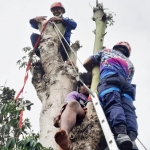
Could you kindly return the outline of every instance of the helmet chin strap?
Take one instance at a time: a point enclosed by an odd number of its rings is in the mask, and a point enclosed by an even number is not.
[[[127,54],[126,49],[122,47],[117,47],[119,48],[115,48],[115,50],[120,51],[123,55],[127,56]]]

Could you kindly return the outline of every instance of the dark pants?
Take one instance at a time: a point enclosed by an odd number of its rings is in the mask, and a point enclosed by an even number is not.
[[[34,47],[40,35],[35,33],[32,33],[30,37],[31,42],[33,47]],[[35,49],[35,53],[39,58],[40,56],[40,52],[38,48],[39,46],[39,42]]]
[[[122,81],[122,78],[119,78],[117,74],[116,77],[114,75],[112,80],[111,76],[107,78],[102,80],[98,87],[98,89],[100,97],[100,101],[102,102],[103,108],[104,111],[109,124],[112,130],[115,126],[116,126],[124,124],[127,128],[127,131],[133,131],[137,133],[138,128],[137,123],[135,111],[135,107],[133,105],[133,101],[135,97],[135,87],[129,83]]]
[[[67,45],[71,43],[67,42],[69,43],[67,44],[64,39],[62,39],[62,41],[63,45],[61,43],[59,50],[63,59],[63,61],[67,61],[68,57],[66,53],[66,50],[68,53],[69,46]],[[65,47],[65,49],[63,48]],[[64,45],[64,47],[63,46]]]
[[[62,39],[63,44],[64,44],[64,48],[63,45],[61,43],[59,50],[64,61],[66,61],[68,58],[65,50],[64,49],[65,46],[65,49],[68,51],[69,46],[68,45],[65,41],[66,40]],[[40,35],[35,33],[32,33],[30,37],[33,48],[35,46],[36,42]],[[39,45],[39,43],[35,49],[35,53],[39,58],[40,56],[40,52],[38,48]]]

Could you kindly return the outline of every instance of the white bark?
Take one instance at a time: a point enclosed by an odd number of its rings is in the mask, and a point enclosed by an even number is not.
[[[32,82],[37,92],[37,94],[42,103],[42,108],[40,116],[40,142],[46,147],[52,147],[56,150],[58,149],[58,147],[55,143],[54,138],[54,134],[55,134],[57,130],[53,125],[53,119],[65,98],[68,93],[74,90],[76,90],[76,81],[75,79],[76,75],[72,67],[64,63],[61,56],[59,51],[58,50],[60,43],[59,39],[56,33],[52,24],[48,23],[46,28],[42,35],[42,40],[41,38],[39,49],[40,49],[41,57],[41,65],[39,61],[34,68]],[[57,24],[57,25],[63,34],[64,33],[64,29],[62,25],[63,24]],[[40,30],[41,32],[41,25],[43,24],[39,24]]]

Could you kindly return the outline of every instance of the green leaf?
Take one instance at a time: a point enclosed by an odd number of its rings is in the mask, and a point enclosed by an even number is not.
[[[5,125],[3,125],[1,129],[1,134],[3,135],[5,132]]]
[[[34,147],[34,140],[31,140],[30,145],[32,147]]]
[[[7,123],[5,126],[5,134],[9,134],[10,131],[10,127]]]
[[[10,120],[9,124],[12,126],[16,126],[14,125],[18,124],[18,120],[16,118],[11,120]]]
[[[1,110],[1,114],[5,114],[3,113],[5,112],[7,108],[7,104],[6,104],[2,106]]]
[[[15,139],[13,138],[12,137],[11,142],[8,148],[8,149],[12,150],[13,147],[14,149],[15,143]]]
[[[0,115],[0,125],[3,121],[3,115]]]
[[[6,143],[6,148],[12,150],[10,149],[14,148],[15,144],[15,139],[13,138],[9,139],[8,139]]]

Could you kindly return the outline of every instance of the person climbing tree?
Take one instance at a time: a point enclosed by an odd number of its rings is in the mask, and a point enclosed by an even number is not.
[[[83,86],[81,82],[80,81],[77,83],[78,91],[73,91],[68,94],[65,99],[64,103],[62,104],[60,113],[54,119],[54,126],[56,127],[60,127],[60,131],[57,132],[54,137],[57,144],[64,150],[68,150],[69,146],[69,139],[68,135],[72,129],[75,125],[78,120],[82,120],[85,116],[86,112],[86,110],[85,106],[88,100],[89,93],[88,93],[87,89]],[[92,78],[92,74],[89,72],[87,73],[82,73],[79,75],[81,80],[90,88]]]
[[[63,45],[61,43],[59,50],[64,61],[67,61],[67,55],[64,49],[65,46],[65,48],[67,51],[69,47],[68,45],[69,43],[70,44],[71,29],[72,30],[76,29],[77,23],[71,19],[67,18],[64,18],[63,15],[65,13],[65,9],[61,2],[56,2],[51,5],[50,9],[54,16],[49,19],[50,22],[56,22],[54,23],[62,22],[63,26],[64,24],[65,30],[64,37],[66,40],[66,41],[65,41],[62,37],[62,41]],[[38,23],[42,21],[46,20],[46,16],[40,16],[36,17],[32,19],[31,18],[29,22],[33,28],[38,29]],[[34,48],[34,46],[39,36],[39,34],[33,33],[32,34],[30,38],[32,44]],[[35,50],[35,54],[39,57],[40,57],[40,52],[38,48],[39,44]],[[67,40],[68,43],[68,44],[66,43]],[[64,47],[62,46],[64,45]]]
[[[118,146],[121,150],[138,150],[137,146],[136,145],[135,140],[137,137],[138,133],[137,116],[136,118],[135,108],[133,104],[133,100],[135,100],[135,92],[136,88],[135,85],[131,84],[132,79],[134,74],[134,67],[130,60],[128,59],[130,55],[131,51],[131,49],[130,45],[126,42],[120,42],[115,45],[114,45],[113,49],[104,49],[90,57],[83,64],[85,68],[89,71],[91,71],[94,66],[99,65],[100,65],[100,82],[98,86],[98,91],[100,100],[107,119],[109,123],[111,129],[114,135],[116,142]]]

